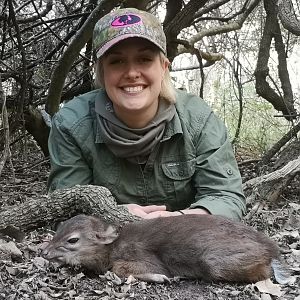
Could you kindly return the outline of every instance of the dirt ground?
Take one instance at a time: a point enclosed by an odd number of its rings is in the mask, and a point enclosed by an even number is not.
[[[277,203],[267,203],[248,219],[246,217],[245,222],[256,229],[264,232],[277,242],[281,249],[283,259],[291,271],[291,280],[289,284],[279,285],[266,282],[261,284],[248,284],[208,283],[200,281],[174,280],[169,284],[150,284],[138,281],[133,282],[119,278],[111,273],[99,276],[84,273],[83,270],[75,270],[67,267],[58,268],[40,257],[40,248],[44,240],[54,232],[49,228],[43,228],[27,233],[21,243],[8,237],[0,236],[0,299],[10,300],[17,299],[33,299],[37,300],[60,299],[73,299],[77,300],[98,299],[164,299],[168,300],[177,299],[220,299],[260,299],[264,300],[275,299],[300,300],[300,239],[299,235],[300,221],[300,187],[299,174],[287,188]],[[0,177],[0,210],[4,210],[9,206],[25,202],[28,198],[46,193],[46,182],[49,170],[49,163],[35,147],[31,146],[33,148],[22,152],[29,153],[26,155],[15,153],[12,162],[15,172],[11,172],[11,165],[7,163]],[[245,180],[255,176],[255,164],[250,164],[241,168],[242,175]],[[256,205],[251,203],[248,209]]]

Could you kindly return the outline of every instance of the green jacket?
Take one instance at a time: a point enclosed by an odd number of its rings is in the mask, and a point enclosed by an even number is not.
[[[108,188],[114,196],[119,204],[135,203],[140,205],[165,204],[169,210],[204,207],[212,213],[239,220],[245,211],[245,199],[242,191],[241,178],[224,123],[212,112],[210,107],[200,98],[182,91],[177,91],[176,108],[175,116],[166,126],[164,134],[157,151],[152,152],[144,168],[125,159],[116,157],[106,146],[103,142],[94,111],[95,99],[102,96],[105,91],[95,90],[88,93],[81,95],[64,105],[53,118],[49,142],[50,157],[52,166],[48,182],[49,191],[73,186],[77,184],[83,185],[88,184],[100,185]]]

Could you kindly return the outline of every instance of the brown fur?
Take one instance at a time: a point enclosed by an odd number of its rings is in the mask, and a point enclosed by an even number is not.
[[[186,215],[175,217],[160,218],[142,221],[125,225],[118,235],[115,228],[94,217],[80,215],[67,221],[60,227],[52,240],[42,254],[45,258],[73,265],[80,265],[98,272],[102,273],[109,269],[121,276],[136,275],[142,279],[154,274],[160,274],[169,277],[178,276],[190,278],[200,278],[209,281],[254,282],[269,278],[272,273],[271,263],[272,259],[278,259],[279,251],[274,242],[262,234],[245,225],[216,216],[206,215]],[[75,236],[79,238],[78,242],[71,244],[67,241],[75,242],[69,239]],[[154,277],[153,281],[161,282]]]

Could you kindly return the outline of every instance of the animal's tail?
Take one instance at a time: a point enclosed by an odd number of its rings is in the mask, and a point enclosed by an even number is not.
[[[276,280],[279,284],[286,284],[290,282],[292,278],[291,277],[290,271],[288,269],[284,264],[277,259],[272,259],[271,266],[273,270],[274,276]]]

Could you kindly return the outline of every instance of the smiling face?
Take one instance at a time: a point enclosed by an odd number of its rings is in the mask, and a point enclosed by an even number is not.
[[[116,115],[125,123],[129,126],[135,128],[139,128],[148,124],[153,118],[157,111],[162,80],[169,63],[166,59],[163,62],[158,48],[150,42],[141,38],[130,38],[118,43],[108,51],[101,60],[103,72],[103,83],[107,93],[113,104]]]

